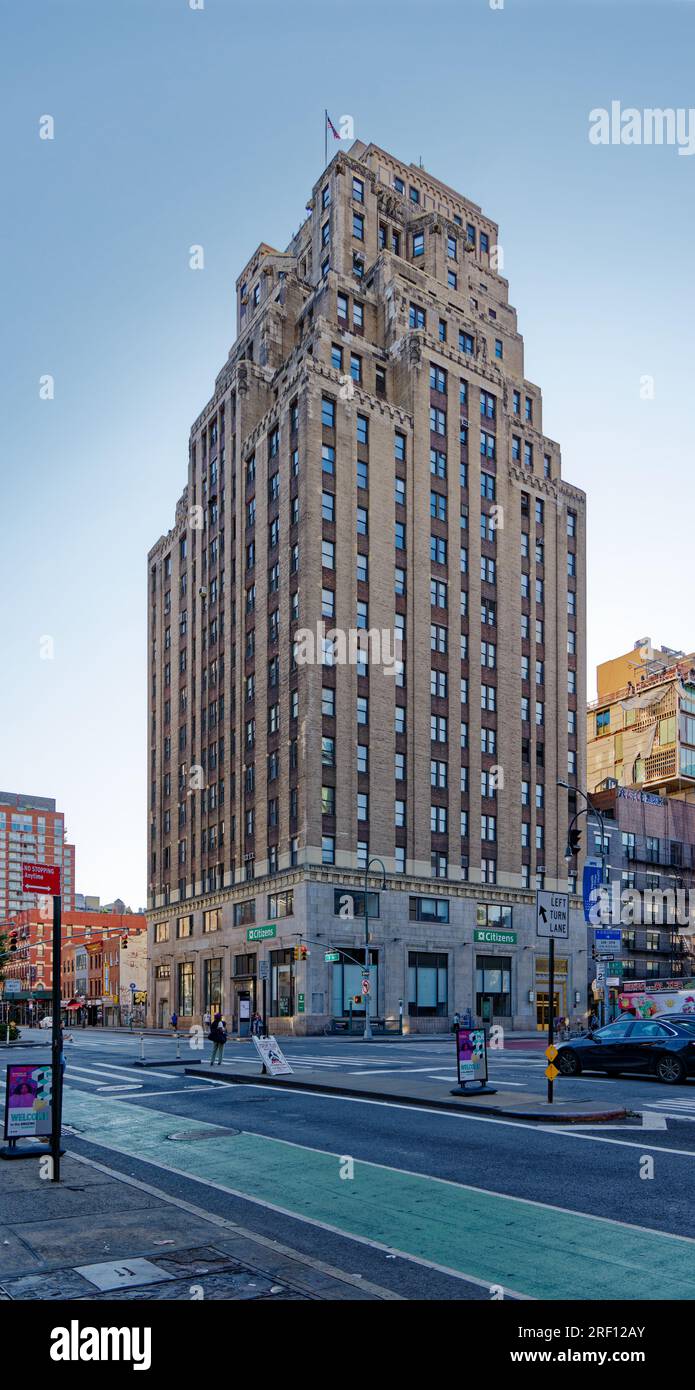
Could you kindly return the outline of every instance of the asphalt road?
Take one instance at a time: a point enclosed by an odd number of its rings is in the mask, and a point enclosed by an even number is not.
[[[586,1127],[533,1126],[512,1120],[262,1087],[253,1082],[259,1065],[248,1043],[229,1043],[228,1058],[249,1068],[249,1084],[233,1086],[192,1076],[173,1064],[174,1040],[147,1040],[147,1054],[158,1066],[136,1069],[137,1039],[90,1029],[67,1043],[65,1114],[68,1147],[161,1190],[411,1298],[490,1298],[490,1284],[499,1284],[508,1298],[695,1297],[694,1248],[695,1218],[689,1193],[695,1159],[695,1083],[669,1088],[647,1078],[582,1077],[558,1082],[563,1095],[627,1104],[636,1117],[622,1125]],[[416,1080],[455,1078],[452,1041],[389,1042],[313,1038],[283,1042],[294,1068],[331,1073],[410,1075]],[[517,1047],[490,1057],[491,1079],[501,1092],[545,1091],[543,1054]],[[36,1059],[43,1054],[34,1049],[1,1049],[4,1060]]]

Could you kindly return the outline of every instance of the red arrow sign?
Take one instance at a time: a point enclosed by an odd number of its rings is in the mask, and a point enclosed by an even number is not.
[[[61,896],[60,870],[58,866],[30,863],[23,863],[22,868],[22,885],[24,893],[35,893],[46,896]]]

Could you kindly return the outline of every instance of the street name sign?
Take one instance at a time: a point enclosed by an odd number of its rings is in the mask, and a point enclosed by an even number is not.
[[[325,963],[339,963],[340,959],[340,951],[326,951],[325,954]]]
[[[536,932],[537,936],[548,939],[569,939],[569,909],[567,893],[558,893],[548,890],[539,890],[536,894]]]

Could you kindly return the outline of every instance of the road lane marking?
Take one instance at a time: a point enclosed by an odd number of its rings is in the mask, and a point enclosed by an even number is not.
[[[549,1124],[513,1120],[456,1109],[447,1110],[436,1107],[435,1115],[467,1122],[516,1128],[550,1136],[554,1134],[567,1138],[586,1139],[629,1147],[637,1147],[629,1141],[601,1139],[600,1135],[577,1133],[588,1125],[574,1124],[567,1128],[556,1122]],[[279,1095],[288,1096],[299,1094],[323,1100],[406,1110],[425,1115],[432,1115],[434,1109],[428,1105],[360,1097],[317,1091],[306,1091],[299,1086],[285,1087],[275,1086],[271,1083],[239,1082],[239,1086],[246,1089],[273,1090]],[[695,1159],[695,1150],[684,1150],[664,1147],[643,1138],[639,1146],[643,1148],[653,1148],[659,1152],[667,1152],[673,1155]],[[602,1130],[614,1127],[600,1124]]]
[[[109,1084],[99,1086],[99,1093],[110,1092],[126,1093],[129,1097],[135,1090],[141,1090],[143,1083],[133,1083],[124,1082],[117,1084]]]
[[[316,1258],[286,1246],[275,1240],[241,1226],[203,1208],[166,1192],[162,1189],[80,1154],[70,1151],[67,1155],[75,1160],[189,1213],[235,1235],[267,1248],[276,1256],[281,1255],[337,1280],[348,1284],[388,1301],[406,1301],[404,1296],[376,1284],[359,1276],[351,1274]],[[286,1278],[285,1283],[296,1287],[296,1281]]]
[[[85,1076],[94,1076],[95,1074],[102,1080],[108,1077],[122,1082],[124,1078],[119,1073],[114,1070],[108,1069],[100,1069],[97,1073],[93,1067],[88,1068],[78,1066],[70,1062],[66,1068],[66,1075],[78,1074],[78,1079],[81,1079],[81,1073]],[[132,1070],[129,1074],[130,1081],[134,1081]]]
[[[67,1099],[68,1118],[80,1138],[209,1185],[239,1198],[365,1243],[484,1284],[498,1283],[527,1297],[549,1299],[557,1296],[556,1266],[571,1270],[575,1296],[597,1298],[624,1297],[627,1286],[632,1298],[652,1297],[667,1272],[669,1296],[676,1290],[683,1301],[695,1296],[692,1238],[434,1176],[356,1158],[352,1182],[339,1182],[339,1153],[247,1131],[231,1136],[222,1130],[203,1144],[181,1142],[161,1162],[173,1121],[170,1113],[72,1091]]]

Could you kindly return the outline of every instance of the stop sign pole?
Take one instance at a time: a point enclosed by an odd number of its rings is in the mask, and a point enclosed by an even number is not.
[[[56,866],[24,863],[22,867],[22,882],[23,892],[52,897],[53,909],[52,974],[52,1039],[51,1043],[52,1083],[51,1137],[50,1146],[52,1161],[51,1181],[60,1182],[60,1168],[62,1113],[62,1066],[61,993],[61,893],[60,868]]]

